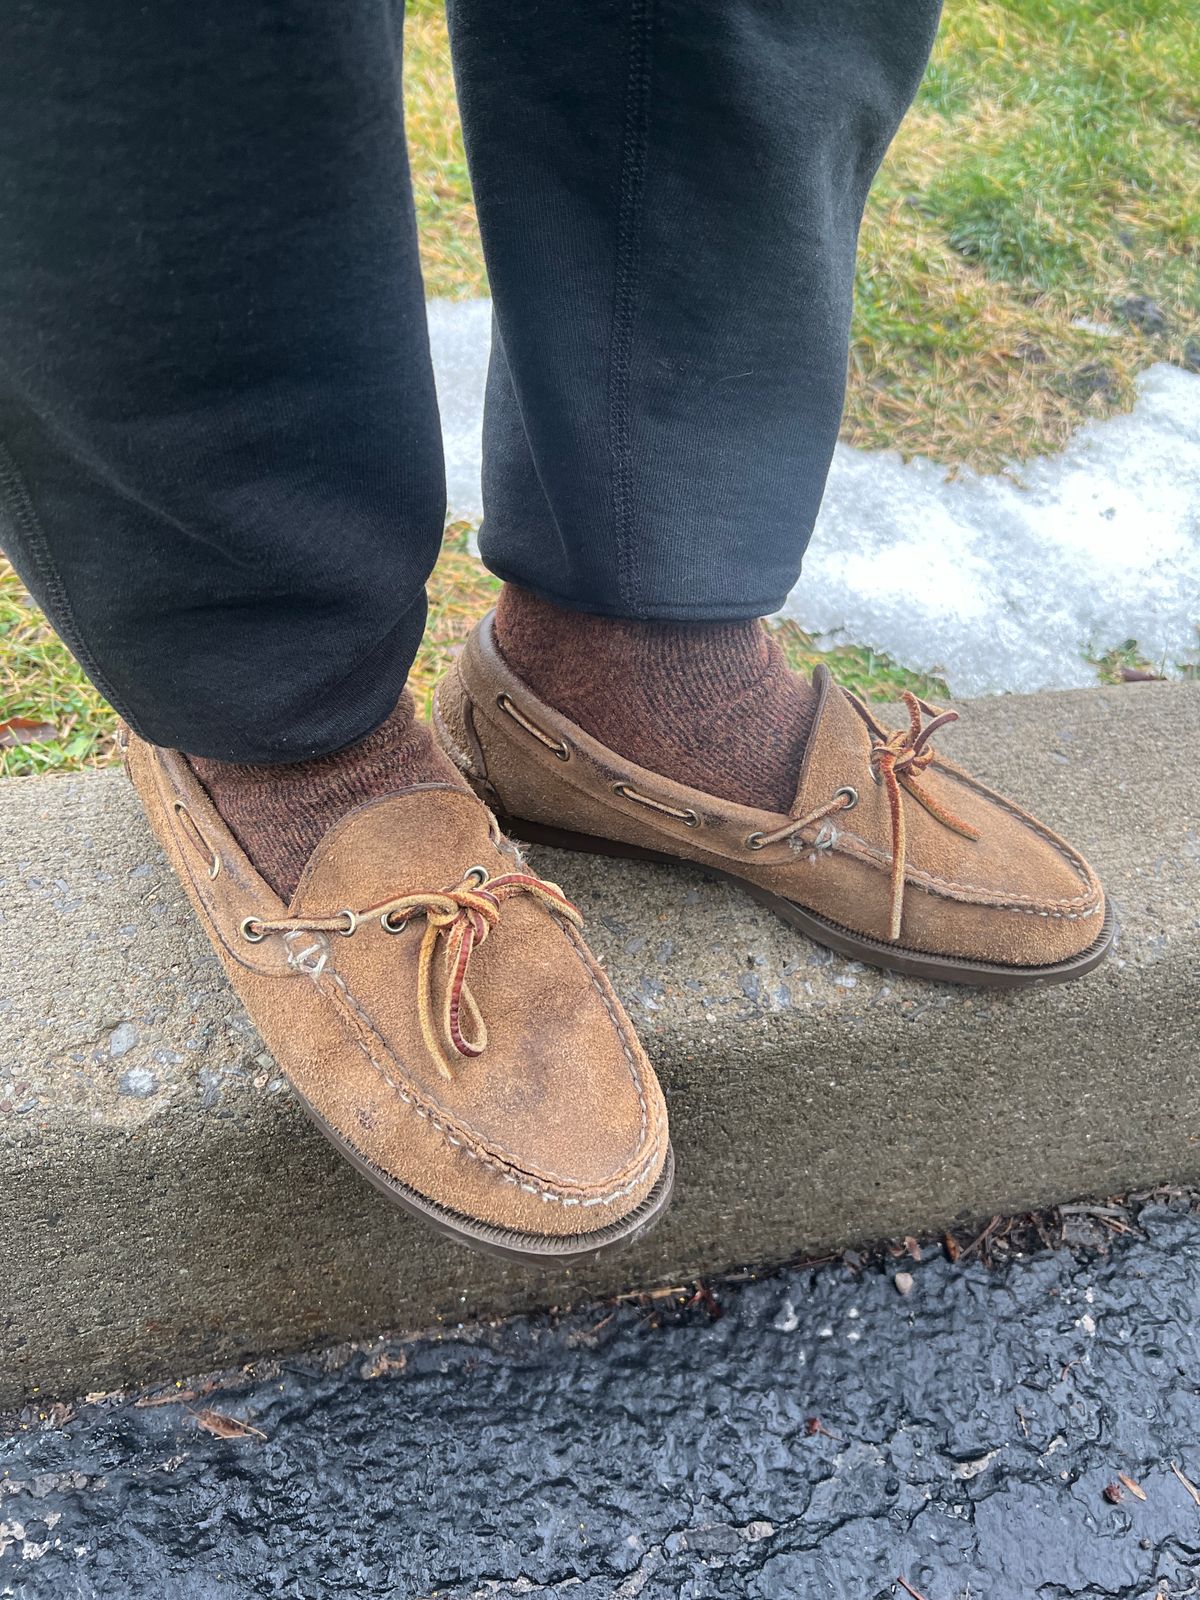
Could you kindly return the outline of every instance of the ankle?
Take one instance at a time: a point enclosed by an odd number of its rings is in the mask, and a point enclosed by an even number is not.
[[[304,762],[265,766],[226,762],[191,756],[187,758],[229,827],[257,870],[283,900],[290,899],[311,854],[329,828],[354,807],[422,782],[442,782],[464,787],[464,781],[438,747],[427,724],[417,718],[412,695],[406,690],[390,716],[367,737],[336,753]]]
[[[790,672],[782,653],[759,619],[709,622],[648,622],[571,612],[508,584],[501,592],[496,615],[497,642],[504,657],[535,693],[607,746],[647,769],[730,801],[785,812],[791,807],[814,708],[812,688]]]

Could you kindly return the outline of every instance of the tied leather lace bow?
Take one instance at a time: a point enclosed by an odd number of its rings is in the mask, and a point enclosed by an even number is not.
[[[871,730],[873,742],[869,760],[884,784],[889,803],[892,843],[891,888],[889,939],[894,943],[900,936],[905,876],[907,841],[906,818],[901,793],[902,786],[933,818],[963,837],[978,841],[979,832],[940,804],[918,780],[936,756],[930,741],[932,734],[959,718],[956,710],[941,711],[905,689],[901,696],[909,714],[909,727],[888,733],[854,694],[848,696]]]
[[[582,926],[581,914],[556,885],[526,873],[512,872],[492,878],[484,867],[471,867],[457,884],[440,892],[418,893],[397,897],[360,912],[343,910],[330,917],[269,919],[249,917],[242,923],[242,935],[254,943],[272,932],[287,936],[302,932],[352,935],[362,923],[377,916],[385,932],[399,935],[415,917],[425,917],[425,926],[418,958],[417,992],[418,1016],[424,1042],[443,1077],[453,1076],[444,1041],[461,1057],[477,1057],[487,1048],[488,1029],[466,979],[472,956],[499,921],[503,902],[517,894],[528,894],[577,928]],[[440,1017],[436,1017],[434,968],[439,944],[444,944],[444,970]]]
[[[933,734],[959,717],[955,710],[942,711],[906,690],[900,695],[909,713],[909,727],[890,732],[878,722],[866,704],[850,691],[842,690],[871,730],[872,744],[869,760],[885,789],[889,804],[892,848],[888,939],[895,943],[900,938],[906,865],[907,833],[901,787],[915,799],[932,817],[967,839],[978,840],[978,831],[942,806],[917,780],[936,756],[929,739]],[[838,790],[830,801],[770,832],[752,834],[745,843],[755,851],[786,840],[859,802],[857,791],[848,786]]]

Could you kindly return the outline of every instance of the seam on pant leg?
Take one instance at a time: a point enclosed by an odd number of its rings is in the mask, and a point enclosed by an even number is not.
[[[618,567],[618,585],[623,604],[635,611],[641,586],[634,526],[631,407],[631,365],[641,257],[641,239],[648,133],[654,0],[630,0],[629,70],[626,91],[609,382],[609,439],[612,481],[612,508]]]
[[[7,446],[0,440],[0,497],[28,551],[46,594],[53,624],[63,641],[98,689],[127,721],[131,720],[120,705],[120,698],[85,646],[76,627],[67,591],[53,558],[39,518],[20,471]]]

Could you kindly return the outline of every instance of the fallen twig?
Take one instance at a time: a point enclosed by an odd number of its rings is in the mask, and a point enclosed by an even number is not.
[[[999,1215],[993,1217],[981,1233],[966,1247],[960,1250],[958,1260],[964,1260],[984,1245],[1001,1223],[1002,1219]]]
[[[902,1577],[898,1577],[896,1580],[913,1600],[926,1600],[926,1597],[911,1585]]]
[[[1200,1491],[1183,1473],[1175,1462],[1170,1462],[1171,1470],[1187,1491],[1198,1507],[1200,1507]]]

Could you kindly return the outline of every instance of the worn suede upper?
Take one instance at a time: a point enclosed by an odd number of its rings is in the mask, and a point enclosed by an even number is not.
[[[894,838],[887,788],[871,755],[880,735],[822,666],[813,676],[819,703],[791,811],[785,815],[721,801],[622,760],[534,697],[507,667],[485,618],[438,692],[436,717],[445,747],[505,815],[708,863],[868,938],[903,949],[1010,966],[1035,967],[1067,961],[1094,943],[1104,922],[1105,898],[1095,874],[1080,853],[1009,800],[984,787],[938,752],[915,783],[928,806],[902,787],[905,832],[903,891],[898,940],[890,938],[891,876]],[[841,790],[849,803],[787,838],[755,849],[749,845],[830,804]],[[964,831],[949,826],[936,812],[958,819]]]
[[[487,1029],[487,1047],[476,1057],[455,1057],[448,1077],[430,1055],[417,1022],[419,955],[427,919],[414,915],[398,933],[387,933],[371,909],[405,894],[438,893],[477,866],[495,879],[524,869],[482,804],[471,794],[443,785],[425,785],[359,806],[335,824],[315,851],[288,907],[278,900],[248,862],[184,760],[130,737],[126,759],[148,815],[253,1021],[297,1090],[326,1123],[378,1173],[461,1216],[526,1234],[583,1236],[604,1229],[636,1209],[662,1172],[668,1149],[666,1112],[659,1086],[623,1010],[575,927],[526,893],[504,900],[495,924],[470,958],[469,986]],[[346,910],[357,914],[354,934],[305,930],[307,922],[341,918]],[[260,933],[261,922],[300,923],[296,931]],[[436,987],[447,982],[440,959],[431,968]]]

